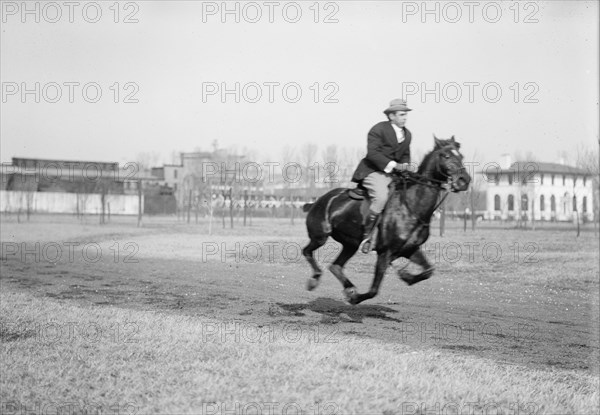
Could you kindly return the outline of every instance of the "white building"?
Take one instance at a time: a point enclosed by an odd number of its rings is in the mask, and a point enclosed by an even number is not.
[[[531,220],[532,216],[535,220],[554,221],[576,221],[578,212],[580,221],[593,221],[593,185],[592,174],[582,169],[557,163],[537,162],[516,162],[511,164],[507,163],[502,167],[495,165],[488,165],[483,172],[485,180],[486,192],[486,219],[519,219]]]

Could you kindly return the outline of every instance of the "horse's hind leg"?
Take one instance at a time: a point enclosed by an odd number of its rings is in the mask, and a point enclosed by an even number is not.
[[[358,249],[358,245],[343,245],[342,251],[335,260],[329,268],[329,269],[339,281],[340,281],[344,288],[343,292],[346,297],[349,301],[357,295],[356,288],[352,282],[346,277],[343,271],[343,267],[348,260],[355,254]]]
[[[322,269],[318,265],[312,253],[319,248],[324,245],[328,237],[327,235],[316,238],[311,237],[309,244],[303,249],[303,254],[312,267],[314,274],[308,279],[307,284],[307,290],[311,291],[317,287],[320,281],[320,278],[322,274]]]

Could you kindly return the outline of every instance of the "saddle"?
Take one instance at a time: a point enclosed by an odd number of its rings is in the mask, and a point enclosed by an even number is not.
[[[348,189],[346,191],[350,199],[358,201],[361,201],[360,206],[360,211],[363,218],[363,223],[365,222],[370,210],[369,208],[371,203],[371,199],[368,195],[368,192],[366,188],[362,186],[362,183],[359,183],[356,188]]]
[[[346,190],[348,197],[354,200],[361,201],[363,202],[360,205],[360,210],[363,217],[363,222],[365,221],[369,213],[369,208],[371,203],[371,199],[369,198],[367,189],[363,186],[361,181],[355,188]],[[388,191],[391,191],[393,186],[399,186],[408,184],[409,186],[413,184],[412,181],[408,180],[409,177],[413,176],[413,174],[409,172],[404,172],[400,173],[397,173],[396,179],[392,181],[388,187]]]
[[[354,200],[367,200],[370,204],[367,188],[363,187],[362,182],[357,185],[357,187],[352,189],[347,189],[347,193],[350,198]],[[408,184],[409,186],[413,184],[409,178],[414,176],[415,174],[407,171],[407,172],[396,173],[396,178],[392,181],[388,187],[391,191],[392,186],[397,185],[395,186]]]
[[[357,184],[359,185],[355,188],[347,190],[348,195],[351,199],[356,200],[361,200],[368,199],[368,194],[367,189],[362,186],[362,184]]]

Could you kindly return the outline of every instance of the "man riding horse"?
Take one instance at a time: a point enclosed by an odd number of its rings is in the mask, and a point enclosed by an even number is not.
[[[328,268],[344,287],[343,293],[350,304],[358,304],[377,295],[386,271],[393,261],[399,258],[405,258],[422,269],[416,275],[402,269],[397,275],[410,286],[431,277],[434,268],[419,247],[429,238],[431,221],[434,213],[449,192],[467,191],[471,179],[464,166],[460,146],[453,136],[449,139],[438,139],[434,134],[434,148],[424,156],[415,174],[394,175],[390,174],[393,169],[404,171],[408,170],[410,134],[403,126],[400,133],[396,133],[393,125],[398,126],[393,120],[403,125],[408,109],[404,101],[394,100],[388,109],[390,121],[378,124],[369,133],[368,153],[357,169],[353,179],[366,179],[367,184],[375,182],[371,195],[378,203],[372,210],[368,228],[362,227],[367,202],[358,196],[356,191],[344,188],[332,189],[312,203],[305,204],[303,210],[307,212],[306,225],[310,241],[302,250],[314,273],[307,281],[307,290],[314,290],[319,284],[323,272],[312,253],[325,244],[329,237],[342,244],[342,250]],[[345,274],[343,267],[357,251],[365,234],[377,242],[375,272],[371,286],[367,292],[359,293],[353,283]],[[371,235],[374,226],[379,231],[377,238]],[[381,218],[377,221],[377,215],[381,212]],[[399,135],[402,142],[398,143]]]
[[[402,99],[395,99],[390,102],[389,107],[382,112],[388,116],[388,121],[383,121],[372,127],[368,134],[367,155],[361,160],[352,177],[352,181],[359,183],[366,189],[371,200],[370,210],[366,218],[364,236],[359,249],[364,253],[368,253],[374,248],[373,233],[379,216],[383,210],[388,199],[388,187],[392,180],[392,170],[405,171],[410,170],[411,166],[410,150],[411,134],[405,126],[407,115],[411,109],[407,107],[406,101]]]

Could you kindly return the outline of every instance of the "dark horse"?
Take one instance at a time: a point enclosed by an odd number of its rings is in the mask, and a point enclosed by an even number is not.
[[[438,199],[441,193],[446,193],[445,185],[453,192],[466,191],[471,179],[462,162],[463,157],[458,150],[460,146],[453,137],[447,140],[437,139],[434,135],[435,148],[425,156],[416,174],[404,174],[396,176],[390,185],[389,199],[377,225],[376,244],[377,259],[374,278],[370,290],[362,294],[358,293],[353,283],[344,275],[343,266],[357,251],[363,235],[363,213],[367,202],[351,198],[347,189],[339,188],[332,190],[318,199],[314,204],[306,204],[304,209],[309,211],[306,221],[310,242],[303,250],[303,254],[313,268],[314,274],[307,282],[307,289],[312,290],[318,286],[322,272],[313,256],[313,251],[324,245],[329,236],[344,245],[342,251],[329,268],[344,287],[343,291],[349,303],[356,304],[376,296],[385,273],[391,262],[401,257],[407,258],[421,267],[423,272],[415,275],[399,270],[399,277],[410,285],[429,278],[433,272],[433,268],[419,248],[429,238],[429,227],[432,215],[439,204]]]

